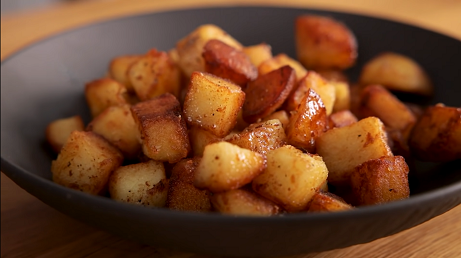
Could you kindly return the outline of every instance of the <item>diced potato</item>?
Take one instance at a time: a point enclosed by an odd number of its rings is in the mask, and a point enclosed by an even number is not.
[[[142,101],[153,98],[165,93],[170,93],[179,98],[181,86],[181,77],[180,70],[166,52],[155,50],[157,49],[152,49],[147,54],[131,65],[128,74],[131,83],[138,98]]]
[[[407,137],[416,121],[416,118],[411,110],[395,96],[382,86],[378,85],[370,85],[361,90],[360,104],[359,111],[362,115],[362,117],[375,116],[379,118],[385,125],[391,129],[401,131],[405,139]]]
[[[243,119],[249,123],[252,123],[271,114],[280,107],[281,107],[285,100],[289,95],[296,83],[296,77],[294,69],[287,65],[259,76],[256,80],[249,82],[245,91],[245,100],[242,111]]]
[[[328,170],[321,156],[304,153],[289,144],[271,151],[267,155],[267,168],[258,176],[252,181],[252,187],[254,191],[279,205],[288,211],[293,212],[307,210],[309,203],[314,195],[319,189],[328,177]]]
[[[316,153],[316,139],[328,129],[328,118],[325,107],[319,95],[310,88],[296,110],[292,111],[286,130],[287,138],[288,143],[296,147],[304,149],[310,153]]]
[[[192,151],[194,156],[202,156],[203,154],[204,149],[206,145],[217,142],[222,140],[222,138],[216,136],[212,133],[201,128],[197,126],[193,126],[189,128],[189,138],[191,143]]]
[[[238,41],[216,25],[206,24],[197,28],[189,34],[177,42],[176,47],[179,59],[177,63],[187,78],[189,78],[195,70],[201,72],[205,71],[205,64],[202,56],[203,48],[208,41],[212,39],[217,39],[237,49],[242,49],[243,47]]]
[[[352,191],[357,205],[370,205],[384,203],[404,199],[409,197],[410,191],[408,177],[409,168],[402,156],[389,156],[376,159],[369,160],[361,164],[355,168],[351,175],[351,181]]]
[[[109,180],[109,191],[111,198],[117,201],[151,207],[164,207],[166,202],[168,189],[168,180],[166,179],[165,170],[163,163],[151,160],[146,162],[122,166],[114,171]]]
[[[263,62],[258,66],[258,71],[260,75],[265,74],[284,66],[289,65],[295,70],[296,74],[296,79],[297,81],[304,77],[306,75],[307,71],[303,66],[303,65],[296,60],[283,53],[282,53],[275,56],[274,57]]]
[[[96,117],[98,115],[108,107],[111,106],[128,104],[127,97],[128,99],[126,88],[120,83],[112,79],[108,78],[105,78],[96,80],[90,82],[85,85],[85,95],[87,103],[91,113],[92,117]]]
[[[433,93],[433,85],[423,68],[414,60],[407,56],[391,52],[385,52],[368,61],[363,67],[359,80],[361,85],[379,84],[390,90],[395,91],[418,94],[427,96],[431,96]]]
[[[343,110],[334,113],[329,116],[329,126],[330,128],[337,127],[342,127],[350,125],[358,121],[357,117],[351,112],[348,110]]]
[[[455,160],[461,158],[461,108],[457,107],[449,107],[442,104],[438,104],[434,106],[428,107],[415,125],[410,136],[409,141],[410,149],[414,156],[421,160],[428,161],[438,162]]]
[[[280,213],[280,208],[276,205],[270,201],[258,195],[251,191],[244,189],[237,189],[228,191],[214,194],[211,198],[212,203],[214,208],[218,211],[224,214],[235,215],[260,216],[266,216],[275,215]]]
[[[286,142],[286,137],[284,129],[280,121],[278,120],[270,120],[265,122],[251,124],[251,125],[240,133],[231,136],[225,140],[240,147],[248,149],[256,152],[261,154],[265,156],[268,152],[272,150],[283,146]]]
[[[357,45],[355,37],[352,31],[345,25],[339,21],[329,17],[313,15],[304,15],[297,17],[295,23],[295,40],[297,59],[308,69],[338,69],[343,70],[354,65],[357,58]]]
[[[205,71],[222,78],[227,79],[244,88],[248,82],[254,80],[258,75],[258,70],[251,62],[248,56],[241,50],[228,45],[220,40],[212,39],[207,42],[204,47],[203,54],[202,54],[205,64]]]
[[[331,193],[319,191],[313,197],[311,202],[309,206],[309,212],[332,212],[349,210],[353,208],[352,206],[348,204],[340,197]]]
[[[334,85],[330,83],[323,78],[317,73],[310,70],[298,83],[295,90],[291,93],[286,102],[286,109],[289,111],[295,110],[301,102],[307,93],[309,89],[314,90],[320,97],[326,109],[327,115],[329,115],[333,112],[333,108],[335,101],[335,94],[336,90]]]
[[[260,43],[260,44],[249,46],[244,47],[243,49],[244,53],[248,56],[255,67],[259,67],[260,64],[265,61],[272,58],[273,57],[272,52],[271,46],[265,43]]]
[[[349,83],[349,79],[347,75],[344,72],[344,71],[336,69],[316,69],[315,72],[316,72],[328,81],[331,82],[340,82],[348,84]]]
[[[262,119],[262,122],[269,121],[269,120],[278,119],[282,124],[284,129],[285,128],[286,128],[289,122],[289,116],[286,110],[279,110],[266,117]]]
[[[335,92],[335,98],[333,106],[333,112],[336,112],[344,110],[348,110],[350,109],[351,101],[351,94],[349,84],[345,82],[337,81],[330,81],[330,84],[334,86]]]
[[[110,77],[119,82],[125,86],[128,92],[134,92],[134,90],[130,80],[128,76],[128,71],[131,66],[143,56],[141,55],[124,55],[122,56],[118,56],[111,60],[109,67],[109,73]]]
[[[196,170],[194,185],[201,189],[208,189],[213,192],[221,192],[239,188],[251,182],[253,178],[261,173],[265,167],[265,159],[261,154],[242,148],[227,142],[218,142],[206,146],[200,163]]]
[[[63,145],[64,145],[72,131],[76,130],[80,131],[84,131],[84,123],[82,119],[79,115],[75,115],[75,116],[63,118],[55,120],[48,124],[45,133],[47,141],[53,150],[57,153],[59,153]]]
[[[179,162],[173,167],[169,182],[167,202],[167,206],[169,209],[187,211],[204,212],[212,210],[210,199],[210,191],[199,189],[194,186],[195,171],[201,159],[195,158],[193,159],[184,159]]]
[[[243,105],[245,98],[245,94],[239,86],[231,82],[207,73],[198,72],[194,72],[191,78],[191,82],[184,103],[184,111],[188,124],[198,126],[214,134],[219,137],[224,137],[233,129],[237,121],[238,115]]]
[[[174,95],[166,93],[147,101],[141,102],[131,107],[132,114],[135,121],[141,134],[142,151],[148,157],[154,160],[175,163],[187,156],[190,150],[190,144],[185,120],[182,114],[180,104]]]
[[[327,131],[318,137],[316,141],[317,153],[322,156],[328,168],[329,172],[328,182],[334,185],[348,185],[350,182],[350,176],[354,168],[362,163],[371,159],[376,159],[385,156],[393,156],[387,141],[387,135],[382,122],[377,117],[368,117],[348,126],[337,128],[333,128]]]
[[[92,132],[73,131],[62,148],[56,160],[52,161],[51,167],[52,177],[53,181],[61,185],[84,192],[96,195],[105,193],[110,174],[122,164],[123,160],[123,156],[121,152],[102,137]]]
[[[131,113],[130,105],[126,104],[121,106],[112,106],[107,108],[90,122],[87,127],[87,131],[92,131],[102,136],[112,144],[120,149],[125,157],[125,158],[133,160],[137,157],[141,150],[140,137],[140,133]]]

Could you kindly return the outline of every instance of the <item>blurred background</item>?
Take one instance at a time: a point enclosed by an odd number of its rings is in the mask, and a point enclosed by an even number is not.
[[[8,13],[25,10],[30,10],[36,8],[41,8],[45,7],[61,2],[69,2],[78,1],[76,0],[1,0],[1,11],[2,15]]]

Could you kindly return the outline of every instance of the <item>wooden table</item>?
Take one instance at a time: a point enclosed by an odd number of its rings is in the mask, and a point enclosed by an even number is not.
[[[217,1],[195,0],[190,1],[184,0],[139,0],[135,1],[119,0],[82,0],[80,1],[66,1],[62,4],[40,9],[1,15],[1,59],[17,50],[37,40],[55,33],[86,24],[127,15],[179,8],[219,5],[243,5],[254,4],[322,8],[384,17],[417,25],[444,33],[461,40],[461,0],[380,0],[376,1],[358,0],[312,0],[308,1],[296,0],[277,1],[273,0],[221,0]],[[90,227],[66,216],[46,205],[17,186],[2,173],[1,178],[1,257],[8,257],[186,257],[203,257],[198,255],[178,252],[151,247],[128,241]],[[326,252],[295,256],[303,257],[461,257],[461,205],[450,211],[423,224],[395,235],[364,244]]]

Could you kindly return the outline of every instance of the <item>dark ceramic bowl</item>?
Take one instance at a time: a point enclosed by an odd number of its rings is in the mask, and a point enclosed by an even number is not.
[[[357,15],[316,10],[261,7],[233,7],[184,10],[149,14],[114,20],[89,26],[58,35],[30,46],[8,58],[1,65],[1,170],[20,186],[49,205],[74,218],[122,237],[159,247],[197,253],[236,256],[281,256],[328,250],[367,242],[396,233],[415,226],[443,213],[461,203],[461,184],[460,161],[447,164],[419,164],[417,170],[411,171],[411,199],[344,212],[325,214],[294,214],[278,217],[257,218],[251,217],[235,217],[216,214],[196,214],[141,207],[118,203],[107,198],[89,195],[59,186],[51,181],[50,164],[54,157],[47,151],[44,135],[45,128],[51,120],[80,113],[88,123],[89,116],[84,97],[83,86],[86,82],[101,77],[106,73],[109,60],[117,55],[144,52],[153,47],[166,51],[174,46],[175,42],[201,24],[212,23],[221,27],[245,45],[267,42],[272,45],[274,53],[284,52],[294,57],[294,18],[301,14],[312,13],[331,16],[346,23],[356,35],[359,46],[359,57],[357,66],[349,71],[351,78],[356,79],[362,64],[381,51],[394,51],[403,53],[417,60],[426,69],[436,85],[435,97],[429,103],[443,102],[452,106],[460,106],[461,92],[461,41],[422,29],[390,21]]]

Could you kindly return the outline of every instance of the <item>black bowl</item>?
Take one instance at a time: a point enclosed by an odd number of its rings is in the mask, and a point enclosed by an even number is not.
[[[405,54],[415,59],[426,69],[436,86],[436,91],[431,103],[443,102],[452,106],[459,106],[461,97],[461,75],[460,71],[461,41],[419,28],[390,21],[357,15],[325,11],[288,8],[254,7],[232,7],[183,10],[150,14],[119,19],[88,26],[55,36],[28,47],[8,58],[1,65],[1,170],[20,186],[47,204],[72,217],[120,236],[155,246],[196,253],[235,256],[277,256],[329,250],[367,242],[408,229],[443,213],[461,203],[461,177],[459,161],[444,164],[420,163],[416,171],[411,171],[411,199],[344,212],[324,214],[294,214],[277,217],[256,218],[252,217],[237,217],[214,214],[198,214],[140,207],[119,203],[104,197],[93,196],[62,187],[51,182],[50,163],[54,157],[47,152],[44,136],[44,129],[51,120],[80,113],[88,123],[89,115],[83,93],[83,86],[86,82],[103,76],[107,70],[109,60],[116,55],[142,53],[153,47],[162,50],[167,50],[174,46],[175,42],[201,24],[212,23],[221,27],[246,45],[264,42],[271,44],[274,53],[284,52],[294,57],[294,20],[296,16],[309,13],[331,16],[346,23],[356,35],[359,46],[358,66],[348,71],[352,79],[356,78],[363,63],[382,51],[393,51]]]

